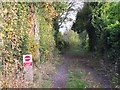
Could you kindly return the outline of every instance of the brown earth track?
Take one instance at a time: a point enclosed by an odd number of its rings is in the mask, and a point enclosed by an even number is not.
[[[90,89],[92,86],[92,88],[96,87],[94,88],[112,88],[112,86],[108,78],[108,77],[103,74],[102,74],[101,70],[100,72],[96,70],[96,66],[98,68],[102,68],[98,63],[94,64],[96,63],[93,63],[93,61],[88,59],[89,58],[86,58],[78,56],[72,56],[68,54],[64,54],[61,56],[61,60],[64,62],[62,64],[58,66],[57,71],[53,76],[52,78],[53,84],[53,88],[66,88],[66,85],[68,77],[68,73],[69,69],[68,67],[69,65],[73,65],[73,69],[77,69],[75,67],[79,68],[81,71],[86,73],[86,75],[83,79],[83,81],[87,81],[87,82],[91,83]],[[98,84],[100,85],[97,85]]]

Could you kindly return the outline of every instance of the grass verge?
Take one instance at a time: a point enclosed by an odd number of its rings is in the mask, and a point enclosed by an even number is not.
[[[70,70],[69,72],[67,85],[65,86],[68,88],[84,88],[88,86],[88,83],[84,81],[81,80],[81,79],[84,75],[84,73],[79,70],[73,70],[75,71]]]

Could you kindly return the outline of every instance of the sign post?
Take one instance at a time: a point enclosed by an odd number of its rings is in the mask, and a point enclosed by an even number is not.
[[[32,55],[28,55],[30,54],[26,55],[23,55],[23,62],[25,75],[24,76],[27,82],[28,81],[33,82],[33,69],[31,68],[33,68]]]

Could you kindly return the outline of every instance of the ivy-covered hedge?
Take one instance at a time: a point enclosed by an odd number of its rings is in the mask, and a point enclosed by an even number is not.
[[[22,55],[27,54],[32,54],[34,60],[40,58],[36,58],[37,56],[36,51],[39,50],[40,50],[40,57],[49,58],[49,54],[52,53],[53,50],[55,45],[52,28],[52,19],[55,14],[55,10],[47,3],[3,3],[1,4],[1,8],[2,8],[0,12],[1,14],[1,23],[3,23],[2,27],[1,25],[2,30],[4,45],[4,49],[3,54],[4,60],[11,62],[14,62],[14,59],[21,61],[22,61]]]
[[[33,60],[33,65],[35,61],[39,67],[40,62],[47,60],[53,60],[53,55],[55,47],[54,35],[52,25],[52,18],[56,15],[56,11],[54,9],[50,4],[45,2],[36,3],[18,2],[20,3],[12,2],[2,2],[4,3],[0,3],[0,22],[1,34],[3,42],[2,53],[2,61],[0,61],[1,64],[3,68],[0,71],[1,72],[2,70],[3,74],[3,78],[1,78],[0,81],[0,86],[2,83],[2,87],[20,87],[19,84],[20,83],[24,82],[22,78],[23,78],[24,78],[23,68],[23,55],[28,54],[32,54]],[[17,79],[18,75],[19,76],[21,75],[21,79],[20,77],[18,81],[20,81],[18,84]],[[1,79],[2,79],[4,80],[1,81]]]

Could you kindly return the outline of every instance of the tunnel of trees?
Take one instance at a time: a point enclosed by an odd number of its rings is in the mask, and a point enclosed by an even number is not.
[[[81,35],[86,34],[89,36],[87,37],[87,36],[84,37],[80,40],[83,42],[82,45],[82,46],[86,48],[87,45],[87,51],[90,52],[95,52],[99,55],[97,56],[100,57],[104,59],[104,61],[108,60],[112,63],[114,67],[117,67],[116,71],[115,69],[116,75],[119,79],[120,70],[119,72],[120,62],[120,39],[119,41],[120,35],[120,2],[111,2],[113,3],[105,2],[101,2],[103,3],[97,2],[91,3],[84,3],[84,7],[78,13],[76,18],[77,18],[75,23],[73,24],[72,29],[73,30],[79,34],[81,39],[81,36]],[[88,38],[88,39],[87,43],[85,40]],[[95,55],[93,54],[94,57],[96,57],[96,53]],[[119,81],[118,83],[120,83]],[[61,43],[61,40],[60,41]]]
[[[39,66],[41,62],[42,63],[48,60],[55,60],[54,56],[55,56],[57,50],[57,54],[60,54],[60,51],[64,52],[65,48],[70,46],[69,45],[63,38],[63,37],[59,31],[58,20],[60,16],[60,14],[64,12],[67,8],[67,4],[62,2],[55,2],[49,3],[45,2],[33,3],[22,2],[18,3],[14,3],[2,2],[4,3],[0,3],[0,35],[1,33],[0,40],[0,67],[1,65],[0,74],[2,74],[6,79],[6,76],[9,83],[15,80],[16,79],[16,75],[15,74],[17,71],[22,72],[22,55],[27,54],[31,54],[34,56],[33,59],[34,63]],[[117,68],[114,75],[118,80],[117,84],[120,85],[120,69],[119,71],[120,63],[120,2],[94,2],[90,3],[84,3],[84,7],[79,11],[77,15],[76,20],[71,29],[72,30],[76,32],[79,36],[79,37],[82,42],[81,47],[87,48],[86,51],[87,53],[92,52],[94,57],[98,57],[103,58],[104,62],[105,61],[107,60],[111,62],[113,66]],[[3,81],[4,87],[7,87],[7,85]],[[82,38],[81,35],[86,35],[86,36]],[[18,65],[17,67],[15,66]]]

